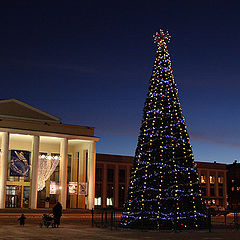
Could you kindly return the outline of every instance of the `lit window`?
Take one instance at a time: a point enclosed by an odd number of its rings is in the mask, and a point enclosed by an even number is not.
[[[113,206],[113,198],[107,198],[107,206]]]
[[[232,187],[231,190],[234,191],[234,187]]]
[[[99,198],[95,198],[95,206],[101,206],[101,197],[97,197]]]
[[[205,175],[201,175],[201,183],[204,184],[206,183],[206,179]]]
[[[210,178],[210,184],[214,184],[215,183],[215,179],[214,176],[210,176],[209,180]]]
[[[218,182],[219,184],[223,184],[223,176],[218,176]]]

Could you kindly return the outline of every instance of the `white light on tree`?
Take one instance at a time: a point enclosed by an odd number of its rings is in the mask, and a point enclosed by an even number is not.
[[[38,177],[38,191],[40,191],[44,189],[46,180],[50,177],[55,170],[58,164],[59,164],[60,158],[59,156],[51,156],[41,155],[40,157],[39,155],[39,160]]]

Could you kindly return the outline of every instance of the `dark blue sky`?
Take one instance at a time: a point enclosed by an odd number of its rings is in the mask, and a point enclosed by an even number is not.
[[[169,47],[175,79],[179,90],[179,96],[186,121],[194,154],[196,160],[203,161],[231,162],[236,159],[240,161],[240,70],[239,66],[240,44],[239,26],[240,22],[240,4],[238,0],[164,1],[65,1],[30,1],[1,1],[0,5],[1,57],[0,62],[1,98],[16,98],[59,117],[66,123],[92,126],[96,127],[96,133],[101,139],[97,146],[97,152],[134,155],[146,95],[155,53],[152,39],[152,35],[161,28],[169,31],[172,37]]]

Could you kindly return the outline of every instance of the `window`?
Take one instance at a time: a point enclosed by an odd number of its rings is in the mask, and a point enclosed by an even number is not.
[[[206,196],[207,194],[206,187],[202,187],[204,188],[201,188],[202,196]]]
[[[114,182],[114,169],[107,169],[107,181],[110,182]]]
[[[120,169],[119,172],[119,182],[124,183],[125,183],[125,169]]]
[[[218,191],[220,197],[224,196],[223,195],[223,189],[221,188],[219,188]]]
[[[210,176],[209,179],[210,180],[210,184],[214,184],[215,182],[215,180],[214,176]]]
[[[96,168],[96,181],[102,181],[102,168]]]
[[[210,190],[210,196],[215,196],[215,191],[213,187],[211,187]]]
[[[95,198],[95,206],[101,206],[101,197],[97,197],[99,198]]]
[[[121,184],[120,186],[119,184],[119,206],[120,208],[123,207],[125,200],[125,186]]]
[[[51,176],[50,179],[50,181],[56,181],[54,182],[59,183],[59,168],[60,162]],[[57,156],[59,157],[60,155],[61,154],[51,153],[51,155],[52,157]]]
[[[108,206],[112,206],[114,201],[114,188],[113,184],[107,184],[107,204]]]
[[[30,187],[28,186],[24,186],[23,197],[23,207],[29,207],[29,199]]]
[[[95,185],[95,197],[97,198],[101,197],[102,191],[102,185],[97,183]]]
[[[223,184],[223,176],[218,176],[218,182],[219,184]]]
[[[107,206],[113,206],[113,198],[107,198]]]
[[[12,208],[12,207],[16,208],[20,208],[20,202],[19,200],[21,195],[20,186],[8,186],[7,184],[6,189],[6,208]]]
[[[6,189],[6,195],[18,195],[19,193],[19,186],[8,186],[7,184]]]
[[[206,179],[205,175],[201,175],[201,183],[204,184],[206,183]]]

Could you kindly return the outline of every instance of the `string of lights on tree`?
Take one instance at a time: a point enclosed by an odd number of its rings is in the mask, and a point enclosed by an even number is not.
[[[135,155],[134,164],[131,173],[128,193],[128,197],[120,223],[122,227],[136,228],[143,227],[161,229],[177,227],[179,229],[189,229],[200,228],[204,226],[206,222],[206,207],[201,195],[200,189],[191,146],[178,96],[178,91],[174,80],[170,57],[167,48],[167,44],[171,38],[168,32],[161,31],[154,35],[154,42],[157,46],[150,84],[143,112],[143,117]]]

